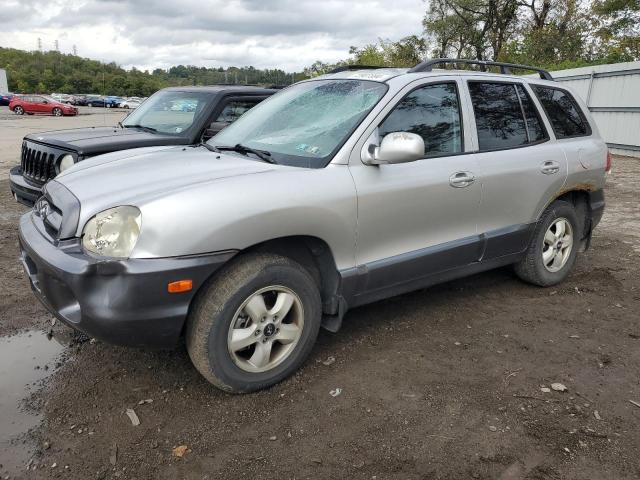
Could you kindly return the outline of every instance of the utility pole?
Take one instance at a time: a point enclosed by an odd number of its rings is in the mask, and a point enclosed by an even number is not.
[[[42,40],[39,36],[37,40],[37,47],[38,51],[42,52]]]
[[[72,48],[73,54],[75,56],[77,56],[77,48],[75,44],[74,44]]]
[[[54,42],[54,50],[58,52],[59,52],[59,43],[57,39]]]

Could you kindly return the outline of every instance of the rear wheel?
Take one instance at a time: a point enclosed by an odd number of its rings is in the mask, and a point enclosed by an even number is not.
[[[61,109],[57,107],[53,109],[52,112],[54,116],[62,116],[63,113]]]
[[[541,286],[550,286],[561,282],[566,279],[575,263],[579,244],[580,223],[573,205],[565,201],[556,201],[546,209],[536,227],[531,244],[528,248],[525,256],[515,267],[516,274],[522,279],[530,283]]]
[[[25,113],[23,107],[19,106],[15,106],[13,112],[18,115],[23,115]]]
[[[189,318],[186,339],[190,358],[201,374],[214,385],[228,392],[239,393],[254,391],[268,387],[286,378],[298,369],[311,351],[318,333],[321,319],[321,301],[317,286],[310,274],[299,264],[286,257],[270,254],[250,254],[239,258],[219,273],[213,281],[200,292]]]

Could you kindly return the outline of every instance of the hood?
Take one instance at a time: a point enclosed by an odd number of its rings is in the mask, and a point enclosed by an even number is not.
[[[165,148],[158,147],[113,153],[81,162],[58,176],[55,181],[67,187],[81,202],[82,217],[89,216],[110,207],[121,205],[134,205],[139,206],[152,199],[180,189],[185,189],[227,178],[270,171],[280,167],[232,154],[221,154],[210,151],[203,147],[177,147]]]
[[[84,128],[60,130],[26,135],[25,139],[39,143],[50,145],[69,150],[75,151],[80,155],[88,156],[120,150],[157,145],[180,145],[190,143],[188,138],[149,132],[135,128],[103,127]]]

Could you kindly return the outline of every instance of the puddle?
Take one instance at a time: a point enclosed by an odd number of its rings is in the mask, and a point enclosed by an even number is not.
[[[37,390],[42,381],[54,372],[56,358],[61,354],[65,347],[53,337],[51,339],[42,331],[31,331],[0,339],[0,470],[2,477],[23,469],[33,453],[33,449],[21,436],[37,425],[41,419],[41,414],[25,409],[24,400]]]

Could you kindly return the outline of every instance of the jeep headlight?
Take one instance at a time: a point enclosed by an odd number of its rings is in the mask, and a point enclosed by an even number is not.
[[[85,249],[95,254],[102,256],[121,258],[129,258],[139,236],[141,224],[141,213],[138,208],[131,206],[120,206],[100,212],[87,222],[83,230],[82,243]]]
[[[61,173],[69,168],[75,164],[75,160],[74,156],[70,154],[65,154],[61,159],[59,163],[58,169],[59,173]]]

